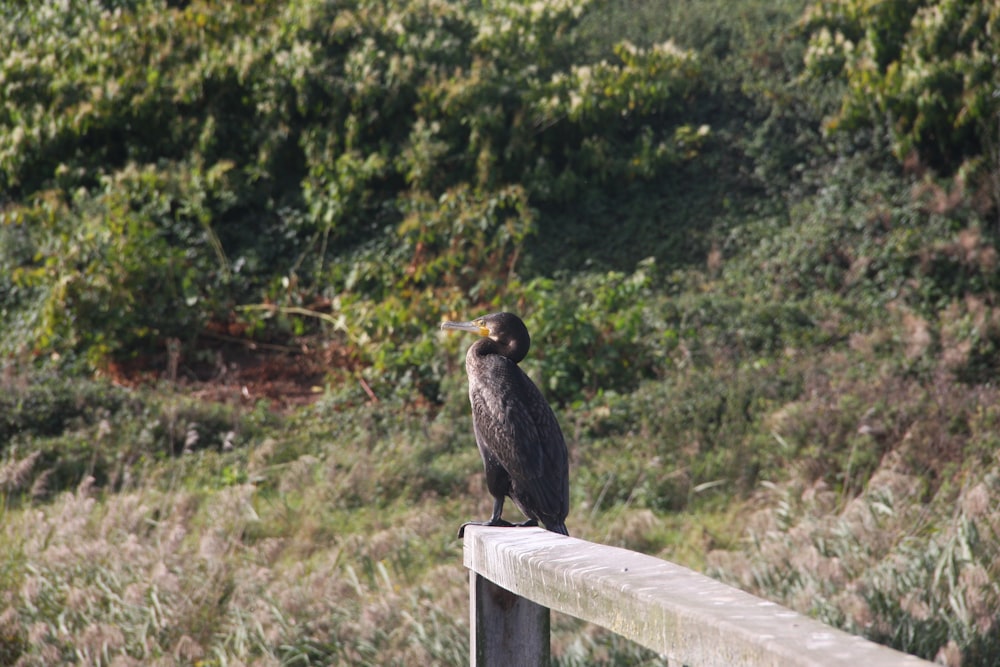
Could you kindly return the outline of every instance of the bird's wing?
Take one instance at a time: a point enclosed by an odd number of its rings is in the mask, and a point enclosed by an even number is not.
[[[541,436],[529,410],[530,399],[519,376],[524,374],[513,363],[502,357],[496,356],[491,358],[489,372],[484,374],[487,380],[478,382],[470,386],[470,397],[475,428],[480,447],[495,458],[513,477],[528,478],[542,474],[542,449]]]
[[[568,507],[568,468],[566,446],[560,429],[552,411],[535,385],[514,363],[497,355],[491,362],[495,365],[487,375],[492,380],[469,386],[477,440],[485,456],[490,455],[508,472],[520,499],[536,513],[565,516]]]

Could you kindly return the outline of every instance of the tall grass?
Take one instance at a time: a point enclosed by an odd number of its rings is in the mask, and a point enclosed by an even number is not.
[[[154,438],[136,451],[134,425],[178,399],[149,392],[133,397],[144,409],[117,412],[105,428],[79,421],[74,432],[22,440],[4,451],[0,578],[0,655],[7,664],[464,664],[467,658],[467,580],[454,530],[461,521],[490,512],[461,387],[456,386],[439,409],[421,409],[392,401],[349,407],[336,392],[295,414],[261,423],[234,447],[168,451]],[[1000,599],[997,435],[1000,399],[994,388],[950,382],[951,362],[941,359],[936,382],[882,360],[880,346],[858,339],[851,350],[832,348],[815,358],[795,357],[734,376],[729,364],[678,366],[669,381],[645,380],[630,395],[601,394],[560,411],[574,456],[571,526],[574,535],[672,558],[860,634],[951,664],[989,664]],[[659,657],[571,619],[555,618],[556,664],[662,664]],[[99,432],[109,461],[129,452],[115,485],[85,474],[77,485],[61,486],[44,470],[59,463],[26,452]],[[226,422],[239,427],[255,410],[244,407]],[[901,334],[908,325],[902,316],[884,325]],[[870,339],[892,339],[889,331],[871,331]]]
[[[243,483],[211,489],[190,483],[192,475],[182,470],[165,471],[159,482],[116,494],[96,488],[92,477],[48,502],[3,509],[2,624],[0,632],[6,664],[188,664],[416,664],[457,664],[464,660],[466,635],[462,628],[465,578],[450,538],[455,524],[422,512],[393,511],[391,522],[375,508],[358,507],[350,521],[339,521],[351,484],[338,485],[346,455],[322,461],[309,455],[272,467],[267,464],[267,445],[256,449],[247,471],[257,476],[259,486]],[[238,462],[231,457],[205,452],[187,455],[199,468],[220,472]],[[432,559],[411,552],[435,542],[449,557]],[[4,469],[23,467],[14,461]]]
[[[764,484],[752,503],[757,508],[748,514],[748,527],[741,548],[709,554],[709,571],[716,576],[861,635],[946,665],[992,664],[1000,649],[1000,567],[1000,513],[994,498],[1000,489],[1000,458],[995,431],[1000,395],[995,388],[969,387],[940,381],[929,386],[918,379],[863,377],[826,394],[826,398],[840,394],[840,401],[819,400],[819,396],[785,406],[769,422],[775,436],[791,447],[805,445],[793,477]]]

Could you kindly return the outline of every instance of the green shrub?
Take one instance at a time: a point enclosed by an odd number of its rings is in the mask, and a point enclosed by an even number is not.
[[[691,110],[703,83],[696,55],[667,43],[641,48],[622,41],[596,62],[578,62],[570,55],[586,5],[505,3],[473,8],[441,3],[328,5],[310,0],[212,8],[196,1],[181,8],[150,0],[112,9],[93,4],[62,17],[48,6],[6,7],[5,40],[14,46],[5,62],[6,95],[0,120],[8,129],[0,146],[0,177],[12,200],[4,211],[5,310],[31,338],[33,352],[78,352],[93,365],[180,338],[188,346],[210,320],[230,320],[237,305],[262,302],[287,315],[325,293],[340,311],[335,317],[367,362],[396,381],[403,367],[418,366],[414,385],[433,396],[422,333],[450,310],[502,302],[539,211],[583,212],[599,191],[615,182],[635,183],[643,193],[666,171],[697,156],[712,134]],[[23,352],[24,343],[8,342],[7,350]],[[51,54],[65,54],[64,68]]]
[[[567,403],[602,392],[629,392],[643,380],[654,376],[669,357],[671,347],[676,344],[676,333],[669,329],[658,329],[653,318],[655,298],[652,289],[656,265],[650,259],[629,276],[618,272],[580,274],[561,286],[548,278],[530,281],[516,296],[527,314],[526,323],[532,336],[532,350],[525,366],[538,372],[543,389],[550,398],[561,403]]]
[[[113,414],[125,408],[128,403],[128,396],[125,391],[105,383],[99,383],[49,373],[0,383],[0,451],[6,449],[14,437],[43,437],[59,435],[72,425],[93,424],[97,415],[102,413]]]
[[[902,161],[914,153],[925,163],[950,175],[967,161],[987,160],[996,169],[996,155],[990,154],[998,144],[997,116],[1000,104],[994,94],[998,81],[991,53],[997,52],[1000,11],[994,4],[976,2],[914,1],[876,4],[853,0],[839,0],[816,3],[803,26],[810,36],[810,46],[805,58],[811,72],[818,76],[843,76],[849,89],[841,110],[831,126],[888,125],[896,154]]]

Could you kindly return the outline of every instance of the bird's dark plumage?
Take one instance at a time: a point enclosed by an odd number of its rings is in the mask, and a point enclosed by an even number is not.
[[[472,331],[484,337],[468,348],[466,362],[475,436],[484,464],[488,490],[494,498],[493,514],[489,521],[465,524],[511,526],[501,516],[505,497],[510,497],[529,520],[521,525],[536,525],[539,521],[550,531],[568,535],[564,520],[568,512],[568,453],[563,436],[554,414],[536,386],[517,364],[526,356],[531,340],[524,324],[515,314],[502,312],[489,315],[471,322],[444,322],[442,328]],[[462,537],[464,524],[458,534]]]

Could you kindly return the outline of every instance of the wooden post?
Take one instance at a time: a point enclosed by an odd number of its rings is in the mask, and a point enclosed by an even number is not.
[[[470,666],[475,667],[506,667],[511,666],[540,667],[549,665],[550,649],[550,618],[549,609],[505,589],[470,569]]]

